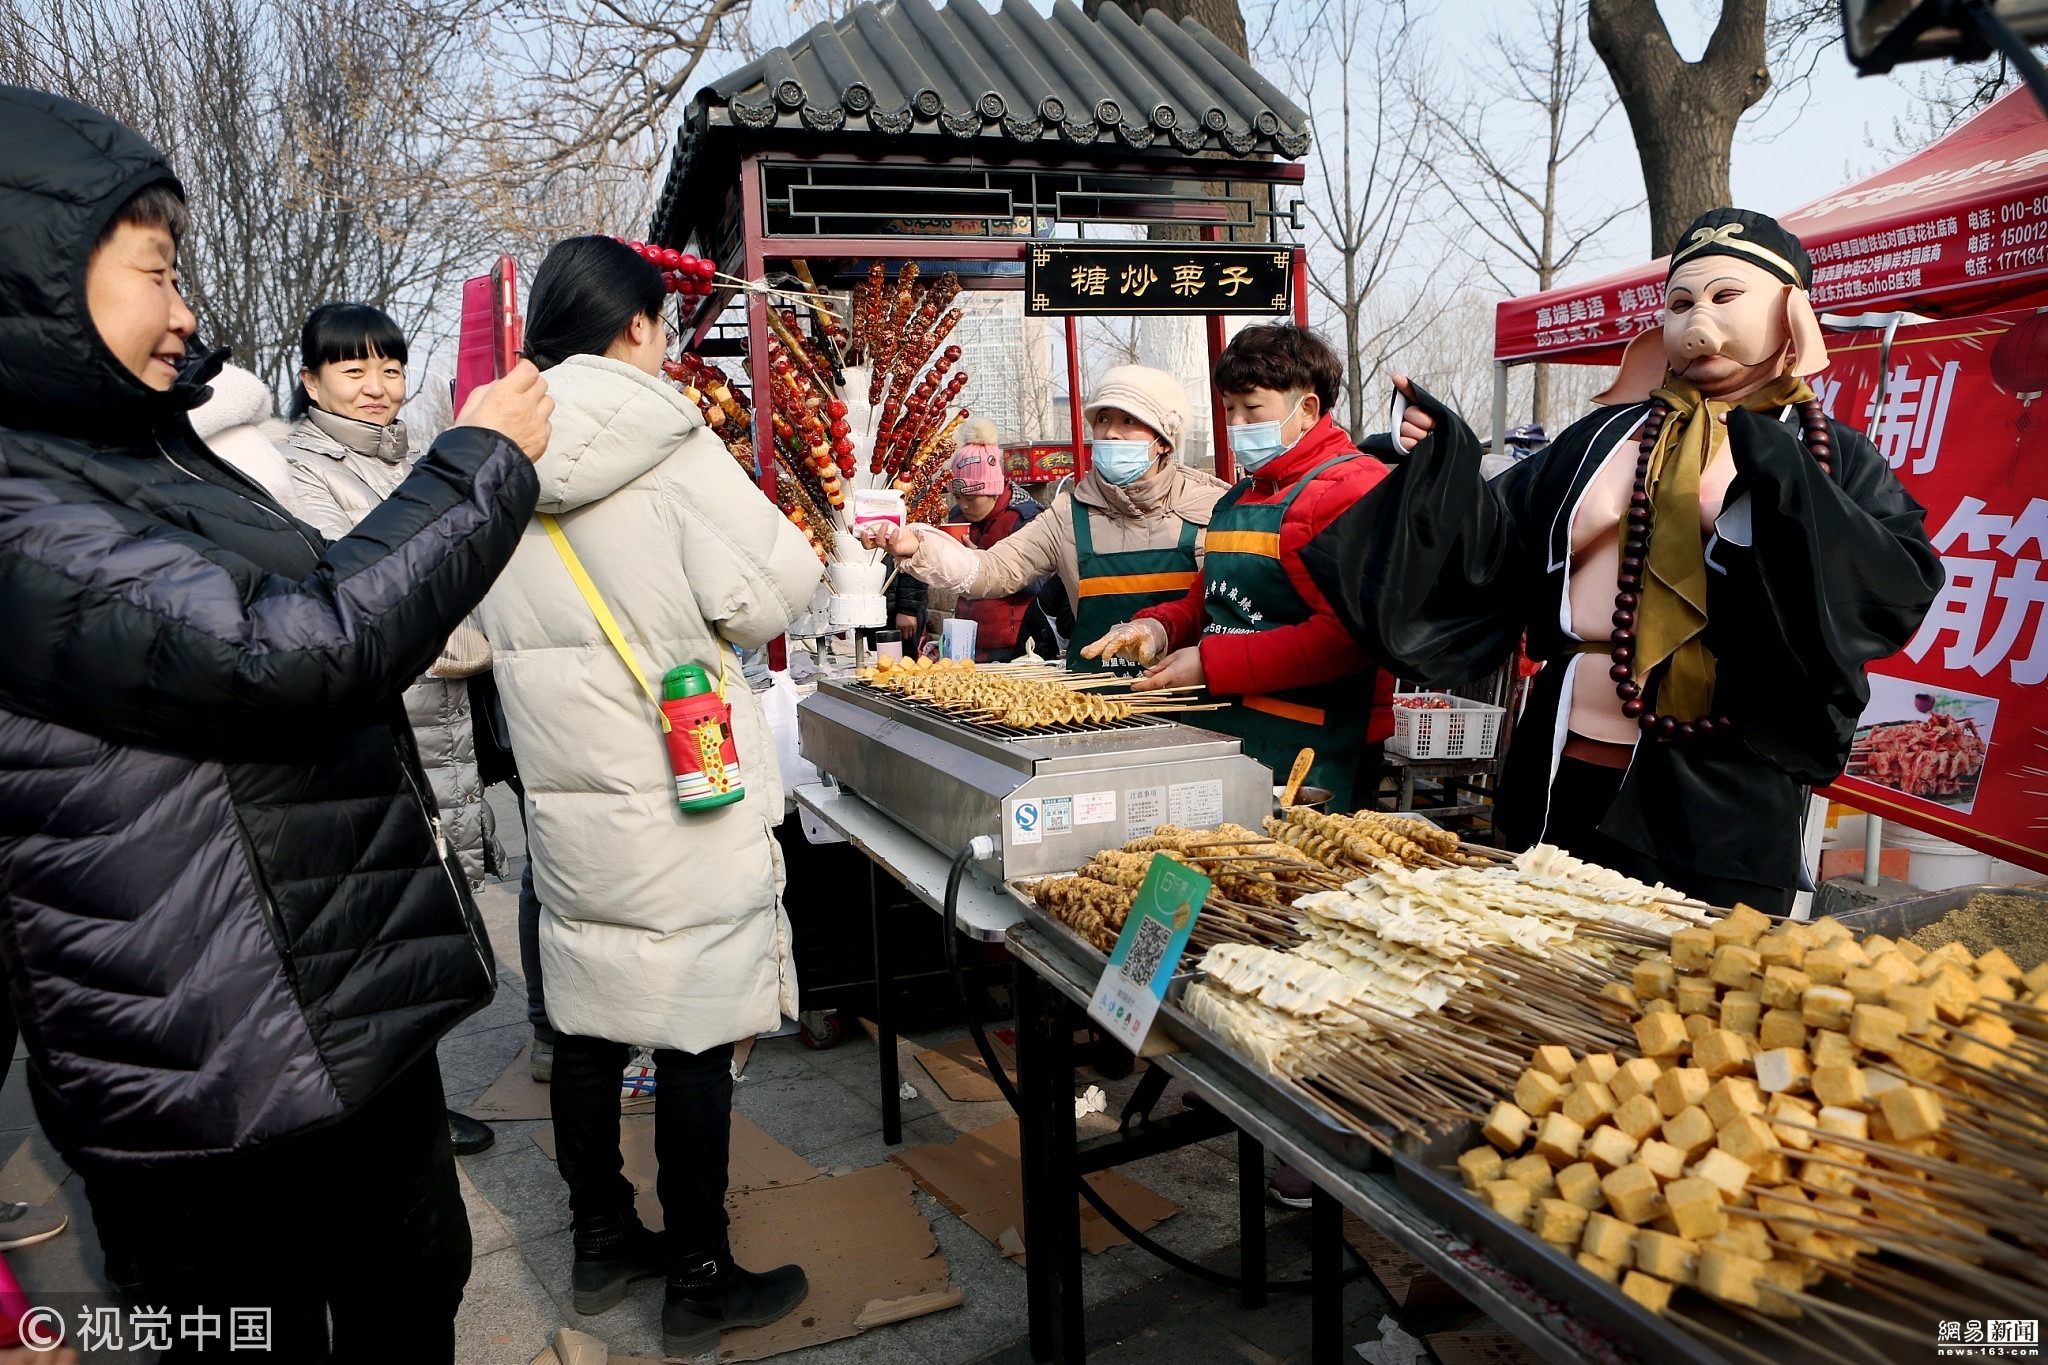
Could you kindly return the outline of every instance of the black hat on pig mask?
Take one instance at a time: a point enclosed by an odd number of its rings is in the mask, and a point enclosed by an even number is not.
[[[1732,207],[1720,207],[1704,213],[1693,222],[1672,251],[1667,279],[1678,267],[1691,260],[1708,255],[1728,255],[1760,266],[1787,284],[1810,292],[1813,276],[1812,261],[1798,238],[1769,216]]]

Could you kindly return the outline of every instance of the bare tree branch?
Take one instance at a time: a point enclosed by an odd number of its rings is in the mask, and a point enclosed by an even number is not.
[[[1426,301],[1412,301],[1383,327],[1374,327],[1369,305],[1391,282],[1400,263],[1402,245],[1429,206],[1424,190],[1435,136],[1398,76],[1421,61],[1416,25],[1404,6],[1365,0],[1320,0],[1313,24],[1256,26],[1292,40],[1287,50],[1267,54],[1266,69],[1285,81],[1318,122],[1304,207],[1310,222],[1310,295],[1324,306],[1345,364],[1343,417],[1349,430],[1362,435],[1367,423],[1367,392],[1391,353],[1427,328],[1434,315]]]
[[[646,169],[664,145],[655,128],[711,43],[711,29],[743,11],[747,0],[703,0],[666,9],[647,0],[602,0],[545,36],[528,26],[551,13],[537,0],[472,7],[459,0],[401,0],[369,26],[345,0],[190,0],[173,12],[149,0],[0,0],[0,77],[78,98],[128,122],[165,152],[188,191],[195,224],[181,251],[187,290],[207,341],[226,345],[280,393],[296,382],[296,335],[312,307],[343,298],[388,310],[413,339],[416,360],[432,353],[453,322],[455,289],[501,251],[531,256],[567,232],[623,229],[644,216],[653,181]],[[573,91],[561,66],[572,53],[583,65]],[[563,94],[544,122],[530,116],[554,90]]]
[[[1430,171],[1442,194],[1477,235],[1477,243],[1460,244],[1473,265],[1504,293],[1552,288],[1561,272],[1610,225],[1637,205],[1626,201],[1609,206],[1565,204],[1562,185],[1567,166],[1592,143],[1614,106],[1582,33],[1583,0],[1527,0],[1489,37],[1491,94],[1450,102],[1410,80],[1409,98],[1427,112],[1448,155],[1435,159]],[[1532,397],[1535,420],[1548,426],[1553,419],[1549,366],[1537,366]]]

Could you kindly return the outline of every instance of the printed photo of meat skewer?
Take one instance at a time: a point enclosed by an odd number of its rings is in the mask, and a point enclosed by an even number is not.
[[[1845,775],[1967,813],[1972,809],[1989,750],[1998,704],[1997,699],[1932,689],[1923,684],[1871,674],[1872,693],[1855,735]]]

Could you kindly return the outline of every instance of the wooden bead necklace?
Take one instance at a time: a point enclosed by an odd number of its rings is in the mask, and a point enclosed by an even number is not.
[[[1634,671],[1635,631],[1651,530],[1651,501],[1647,487],[1650,464],[1661,430],[1672,409],[1660,399],[1653,399],[1642,429],[1618,575],[1610,655],[1612,662],[1610,672],[1625,715],[1636,722],[1643,733],[1665,741],[1685,741],[1731,731],[1733,722],[1725,715],[1717,714],[1686,721],[1653,712],[1643,698],[1644,687]],[[1798,403],[1805,445],[1825,475],[1831,475],[1831,435],[1826,416],[1817,398]]]

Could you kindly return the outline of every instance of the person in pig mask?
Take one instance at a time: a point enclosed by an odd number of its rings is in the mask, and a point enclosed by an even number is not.
[[[1305,564],[1363,648],[1405,679],[1452,687],[1490,676],[1522,643],[1543,666],[1513,737],[1497,793],[1497,826],[1517,848],[1547,841],[1579,857],[1714,903],[1785,913],[1806,879],[1800,838],[1807,789],[1839,776],[1868,693],[1865,669],[1909,640],[1944,580],[1917,504],[1863,434],[1825,415],[1805,380],[1828,362],[1809,294],[1813,266],[1797,239],[1768,216],[1725,207],[1700,216],[1671,252],[1663,329],[1635,337],[1601,406],[1536,455],[1484,483],[1479,442],[1467,423],[1402,376],[1395,376],[1394,436],[1409,455],[1398,471],[1304,549]]]

